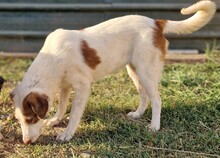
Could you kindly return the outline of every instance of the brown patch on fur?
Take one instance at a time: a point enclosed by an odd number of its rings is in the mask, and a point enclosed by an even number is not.
[[[163,34],[164,27],[166,26],[167,20],[155,20],[156,29],[155,27],[154,30],[154,34],[153,39],[154,37],[153,42],[155,47],[159,49],[162,53],[161,60],[164,61],[165,61],[165,59],[167,48],[166,43],[166,39]]]
[[[25,116],[25,120],[27,122],[25,123],[32,124],[36,123],[39,119],[39,118],[43,119],[45,116],[48,110],[48,98],[47,96],[43,94],[41,95],[37,93],[32,92],[24,98],[23,103],[23,115]]]
[[[157,19],[159,20],[155,20],[155,22],[158,28],[159,27],[163,32],[163,30],[165,27],[167,23],[167,20],[163,20]]]
[[[131,64],[129,64],[130,68],[135,72],[136,72],[136,67],[135,67]]]
[[[84,40],[82,40],[81,43],[81,49],[83,56],[85,60],[85,62],[90,68],[95,69],[97,65],[101,63],[99,56],[97,56],[97,53],[95,49],[90,47],[89,47],[88,43]]]

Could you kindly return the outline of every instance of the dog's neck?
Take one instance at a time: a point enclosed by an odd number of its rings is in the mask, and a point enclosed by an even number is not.
[[[22,88],[24,91],[25,95],[26,95],[31,92],[38,92],[42,93],[46,95],[52,100],[57,92],[58,92],[59,84],[60,81],[55,76],[57,72],[55,69],[52,73],[51,70],[53,70],[55,66],[52,64],[53,58],[52,56],[46,55],[39,53],[38,55],[32,64],[29,68],[25,75],[21,84]]]

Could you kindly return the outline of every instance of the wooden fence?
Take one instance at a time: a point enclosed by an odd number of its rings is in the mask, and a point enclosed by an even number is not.
[[[106,20],[116,17],[132,14],[137,14],[146,16],[157,19],[161,19],[182,20],[188,17],[180,14],[180,9],[196,2],[196,0],[0,0],[0,51],[9,52],[38,52],[42,46],[47,35],[52,31],[58,28],[73,29],[80,29],[97,24]],[[206,44],[211,44],[215,39],[219,45],[220,37],[220,4],[219,0],[215,0],[218,6],[218,10],[213,20],[205,27],[199,31],[190,35],[184,36],[176,36],[172,35],[168,36],[170,43],[170,49],[197,49],[203,52],[206,47]]]

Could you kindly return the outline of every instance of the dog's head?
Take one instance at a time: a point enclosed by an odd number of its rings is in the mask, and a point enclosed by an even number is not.
[[[32,143],[37,140],[37,139],[40,135],[40,131],[43,126],[43,120],[48,110],[48,100],[49,100],[47,95],[39,93],[40,92],[29,92],[28,94],[24,95],[22,95],[19,91],[17,87],[11,94],[11,99],[12,97],[14,102],[15,108],[15,116],[18,120],[21,126],[23,138],[23,143],[28,144]]]
[[[2,87],[5,81],[0,75],[0,93],[2,88]]]

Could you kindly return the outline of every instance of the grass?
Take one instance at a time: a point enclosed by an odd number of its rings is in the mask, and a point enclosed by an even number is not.
[[[6,125],[2,125],[0,131],[4,138],[0,142],[0,157],[19,157],[74,157],[90,155],[92,157],[142,157],[218,157],[220,154],[220,67],[219,60],[211,60],[203,64],[174,64],[165,66],[163,77],[160,86],[160,91],[163,103],[161,123],[161,131],[154,133],[148,132],[147,126],[150,122],[151,114],[151,107],[149,107],[142,118],[137,120],[133,120],[126,117],[127,113],[136,109],[139,102],[139,97],[135,88],[132,82],[124,70],[107,77],[93,85],[90,98],[79,127],[74,137],[71,141],[64,143],[60,143],[55,140],[56,135],[64,129],[68,122],[68,112],[65,116],[64,120],[59,126],[52,128],[45,127],[42,135],[34,145],[25,145],[22,143],[21,130],[17,120],[13,119],[8,121]],[[0,117],[3,122],[14,110],[12,103],[8,98],[9,93],[22,78],[24,73],[32,62],[30,59],[0,59],[0,75],[4,77],[8,82],[4,85],[0,100]]]

